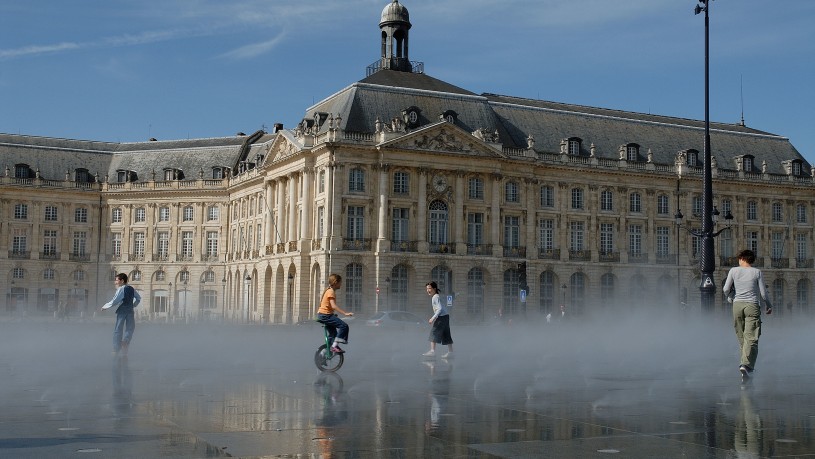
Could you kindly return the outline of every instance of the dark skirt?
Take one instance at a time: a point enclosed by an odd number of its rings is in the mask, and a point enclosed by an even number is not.
[[[432,342],[438,343],[445,345],[454,344],[451,335],[449,323],[449,315],[444,315],[436,318],[433,323],[431,328],[429,340]]]

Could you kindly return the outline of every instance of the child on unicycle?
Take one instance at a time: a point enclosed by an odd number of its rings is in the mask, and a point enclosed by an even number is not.
[[[336,315],[336,312],[349,316],[353,316],[353,313],[342,310],[336,303],[336,295],[335,291],[341,288],[342,279],[340,275],[331,273],[328,278],[329,286],[322,295],[317,316],[317,321],[325,325],[330,337],[332,341],[331,348],[331,352],[336,353],[344,353],[345,351],[339,347],[339,344],[346,344],[348,339],[349,329],[348,325]]]

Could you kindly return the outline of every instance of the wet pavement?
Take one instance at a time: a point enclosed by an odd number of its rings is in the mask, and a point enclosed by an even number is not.
[[[427,349],[426,330],[380,331],[353,322],[345,365],[335,374],[317,372],[312,357],[322,338],[319,326],[266,326],[223,324],[139,324],[128,359],[110,356],[111,321],[57,323],[50,321],[0,322],[0,458],[86,457],[123,458],[197,457],[398,458],[431,457],[460,458],[607,457],[669,458],[815,457],[815,364],[810,352],[814,343],[811,321],[765,321],[758,368],[752,382],[743,385],[738,375],[735,338],[726,319],[673,319],[622,323],[610,327],[604,323],[575,323],[490,327],[456,327],[454,321],[455,358],[425,360],[419,355]]]

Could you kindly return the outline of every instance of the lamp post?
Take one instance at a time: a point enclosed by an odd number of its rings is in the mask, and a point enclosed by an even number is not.
[[[244,280],[245,292],[245,303],[244,322],[248,322],[249,317],[250,303],[250,290],[252,277],[248,274],[247,274]]]
[[[225,320],[226,302],[225,298],[226,296],[226,286],[227,278],[226,280],[226,275],[225,273],[222,279],[222,321]]]
[[[183,288],[183,301],[182,310],[185,323],[186,322],[188,322],[187,309],[187,296],[188,292],[187,289],[187,285],[188,281],[185,279],[183,282],[184,287]]]
[[[561,287],[562,295],[562,301],[560,307],[561,316],[562,318],[565,314],[566,296],[567,286],[564,282]]]
[[[682,300],[681,289],[680,255],[680,229],[683,217],[681,211],[678,206],[679,201],[678,192],[677,194],[677,211],[675,215],[676,229],[676,255],[677,278],[677,298],[679,306],[684,309],[686,306],[685,302]]]

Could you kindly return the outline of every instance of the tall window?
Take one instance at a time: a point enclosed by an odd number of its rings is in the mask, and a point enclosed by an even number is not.
[[[541,207],[545,207],[549,208],[554,207],[554,189],[552,186],[544,185],[540,187],[540,203]]]
[[[45,221],[57,221],[58,219],[58,211],[56,206],[48,205],[45,208]]]
[[[209,257],[216,257],[218,254],[218,244],[219,236],[217,231],[208,231],[206,238],[206,255]]]
[[[347,234],[347,239],[352,240],[362,240],[364,237],[364,206],[349,206],[347,213],[348,217]]]
[[[262,240],[262,226],[263,225],[259,224],[256,226],[256,230],[255,249],[259,251]]]
[[[796,222],[799,223],[807,223],[807,208],[805,204],[798,204],[796,207]]]
[[[642,212],[642,202],[640,194],[636,192],[629,194],[629,211],[631,212],[638,213]]]
[[[209,206],[207,209],[207,221],[219,221],[220,209],[218,206]]]
[[[612,223],[600,223],[600,254],[609,254],[613,252],[614,248],[613,249],[614,232]]]
[[[600,291],[601,293],[601,297],[605,300],[601,304],[613,303],[615,294],[615,279],[614,275],[610,273],[605,273],[601,278],[601,287]]]
[[[468,271],[467,278],[467,313],[474,317],[480,317],[483,321],[484,303],[484,289],[483,270],[479,268],[473,268]]]
[[[669,200],[667,195],[661,194],[657,196],[657,213],[660,215],[669,215]]]
[[[799,233],[795,235],[796,249],[796,260],[802,261],[808,259],[808,250],[807,235],[803,233]]]
[[[86,253],[87,233],[84,231],[77,231],[73,233],[73,237],[72,254],[77,255],[84,256]]]
[[[579,139],[569,139],[568,142],[568,151],[569,155],[577,156],[580,155],[580,148],[581,144]]]
[[[570,276],[570,302],[572,310],[576,314],[581,314],[584,309],[585,303],[585,274],[577,272]]]
[[[183,221],[193,221],[194,215],[194,208],[191,206],[185,206],[183,209]]]
[[[43,235],[43,254],[48,256],[52,256],[56,255],[57,251],[57,230],[44,230]]]
[[[656,228],[656,253],[657,257],[667,257],[669,254],[669,227],[664,226],[660,226]]]
[[[391,282],[389,287],[388,298],[390,303],[390,307],[394,310],[403,311],[407,310],[409,302],[408,279],[408,271],[405,265],[400,264],[393,267],[391,271]]]
[[[326,178],[326,174],[325,170],[321,170],[319,174],[318,185],[318,193],[323,193],[325,192]]]
[[[482,200],[484,199],[484,184],[482,179],[478,177],[470,177],[468,180],[468,195],[469,199]]]
[[[75,210],[75,222],[78,223],[87,223],[88,219],[88,213],[87,208],[81,207],[76,209]]]
[[[577,252],[584,250],[584,222],[570,222],[570,251]]]
[[[642,225],[629,225],[629,253],[636,255],[642,254]]]
[[[112,238],[112,255],[117,258],[122,256],[122,233],[113,233]]]
[[[169,253],[169,232],[158,232],[157,247],[157,254],[159,257],[166,258]]]
[[[135,212],[134,221],[138,223],[139,222],[145,222],[146,220],[146,211],[144,207],[140,207],[135,209]]]
[[[431,271],[430,276],[430,280],[436,282],[441,292],[453,292],[452,283],[452,271],[445,266],[437,265]]]
[[[26,204],[15,204],[14,209],[14,218],[17,219],[27,219],[28,217],[28,205]]]
[[[519,188],[517,183],[513,181],[505,182],[505,198],[506,202],[510,202],[514,203],[519,202]]]
[[[746,219],[751,221],[755,221],[758,219],[757,216],[757,205],[756,201],[748,201],[746,205]]]
[[[807,311],[808,307],[809,287],[809,281],[806,279],[800,279],[797,284],[796,289],[796,304],[799,310]]]
[[[792,164],[792,175],[798,177],[798,176],[802,176],[802,166],[800,162],[796,161],[795,160]]]
[[[160,207],[159,210],[159,221],[162,222],[168,222],[170,218],[170,208],[168,207]]]
[[[447,204],[440,200],[436,200],[431,203],[429,210],[430,210],[429,241],[432,244],[446,244],[448,241],[448,232],[447,228],[448,216],[448,209]]]
[[[609,190],[603,190],[600,194],[600,211],[613,211],[613,192]]]
[[[316,230],[317,230],[316,236],[319,240],[324,237],[325,212],[325,208],[321,205],[317,210],[317,220],[316,224],[317,226]]]
[[[552,312],[554,307],[555,299],[556,286],[554,273],[547,270],[540,274],[540,302],[539,306],[541,314],[548,314]]]
[[[363,266],[358,263],[352,263],[346,266],[346,272],[343,281],[343,288],[345,292],[345,305],[348,309],[349,312],[359,312],[362,308],[362,293],[363,271]]]
[[[145,232],[134,232],[133,235],[133,253],[135,256],[142,257],[144,256],[145,246]]]
[[[395,242],[403,242],[409,240],[409,208],[394,208],[392,212],[392,231],[391,240]]]
[[[752,173],[754,168],[753,165],[753,158],[748,156],[743,158],[743,168],[745,172]]]
[[[484,213],[467,213],[467,243],[470,245],[479,245],[483,244],[483,235]]]
[[[773,202],[771,208],[772,218],[772,222],[783,222],[783,211],[782,204],[778,202]]]
[[[722,215],[727,215],[728,213],[732,214],[732,201],[729,199],[722,199],[721,204],[721,211]]]
[[[783,255],[784,243],[783,239],[784,233],[775,231],[771,233],[771,259],[777,259],[782,258]]]
[[[364,171],[360,168],[354,168],[349,171],[349,192],[365,192],[365,175]]]
[[[520,216],[505,216],[504,221],[504,247],[515,248],[520,247]]]
[[[579,188],[573,188],[571,191],[571,209],[583,209],[584,204],[583,195],[583,190]]]
[[[216,290],[203,290],[201,293],[201,308],[207,310],[212,310],[217,309],[218,293]]]
[[[703,205],[702,198],[699,196],[693,196],[692,201],[692,212],[694,217],[701,217],[703,212]]]
[[[111,222],[114,223],[121,223],[122,221],[122,209],[118,207],[113,209],[112,208],[111,218]]]
[[[550,219],[541,219],[539,222],[539,238],[538,245],[541,250],[553,250],[554,246],[554,220]]]
[[[181,236],[182,241],[181,250],[181,255],[185,258],[189,258],[193,256],[193,231],[182,231]]]
[[[15,228],[13,232],[12,241],[12,253],[20,255],[27,253],[27,236],[26,229],[19,228]]]
[[[404,171],[398,171],[394,172],[393,183],[393,190],[394,194],[409,194],[409,174]]]
[[[638,161],[639,157],[639,149],[638,145],[633,144],[629,144],[626,148],[626,156],[628,161]]]
[[[723,257],[731,257],[734,255],[733,244],[733,230],[726,230],[721,233],[719,237],[720,242],[719,246],[720,248],[720,252]]]
[[[747,231],[745,234],[747,242],[747,249],[751,250],[757,256],[759,255],[758,236],[758,231]]]

